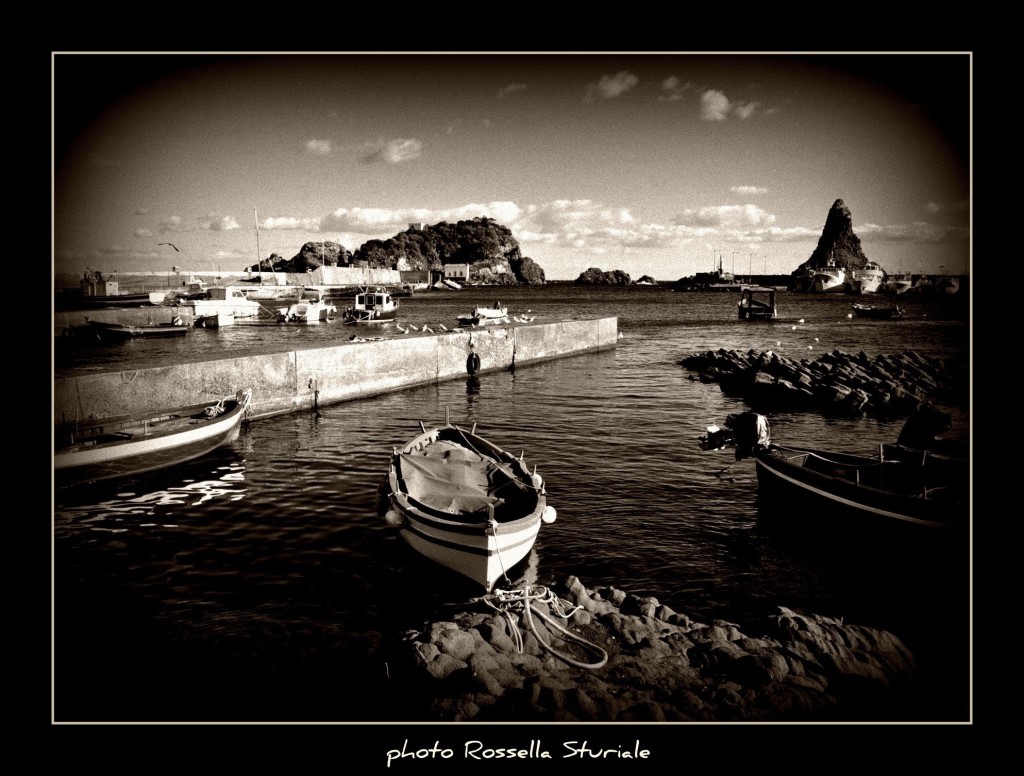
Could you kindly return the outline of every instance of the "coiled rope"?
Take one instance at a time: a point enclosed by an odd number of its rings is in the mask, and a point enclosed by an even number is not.
[[[598,669],[605,665],[609,655],[604,649],[569,630],[553,618],[533,606],[535,602],[545,603],[558,617],[566,620],[582,607],[577,605],[567,612],[562,608],[565,603],[547,587],[525,584],[522,588],[506,590],[498,589],[480,599],[488,606],[503,615],[508,623],[511,634],[519,653],[523,652],[524,644],[522,632],[512,614],[522,611],[527,628],[534,636],[543,649],[569,665],[587,669]],[[584,650],[598,657],[598,661],[589,663],[577,660],[557,650],[540,636],[533,621],[534,614],[563,635],[567,640],[582,645]]]

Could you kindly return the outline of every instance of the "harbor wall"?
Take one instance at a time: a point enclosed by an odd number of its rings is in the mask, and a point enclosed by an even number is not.
[[[215,401],[248,387],[253,391],[249,419],[261,418],[467,376],[468,356],[473,351],[480,357],[480,373],[616,347],[618,338],[617,317],[580,319],[425,334],[376,341],[346,342],[330,346],[272,353],[263,353],[154,367],[77,375],[54,380],[54,424],[81,419],[100,418]]]

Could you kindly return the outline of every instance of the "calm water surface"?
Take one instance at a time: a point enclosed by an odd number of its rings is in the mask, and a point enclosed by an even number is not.
[[[544,584],[574,573],[588,586],[610,585],[658,599],[698,620],[727,619],[742,626],[782,605],[893,631],[913,649],[931,683],[922,705],[935,720],[966,719],[968,581],[965,548],[954,556],[919,552],[868,536],[798,535],[774,525],[785,505],[759,503],[752,461],[734,462],[731,452],[702,453],[696,441],[707,425],[748,408],[742,400],[696,380],[678,361],[689,354],[720,348],[767,350],[809,359],[835,349],[877,355],[915,350],[930,356],[966,356],[970,329],[962,306],[909,300],[902,322],[867,321],[849,317],[851,297],[779,294],[780,321],[749,323],[736,320],[734,294],[673,292],[660,289],[551,288],[423,293],[401,302],[400,325],[449,325],[475,305],[499,301],[538,320],[615,314],[620,334],[618,348],[419,388],[249,423],[235,444],[199,461],[143,477],[54,494],[55,715],[58,720],[248,720],[409,721],[419,716],[390,677],[386,654],[405,630],[442,618],[479,592],[414,555],[374,514],[375,493],[392,449],[446,415],[537,464],[559,519],[542,530],[528,562],[514,571]],[[73,374],[243,353],[249,348],[321,346],[353,336],[402,336],[394,325],[357,332],[336,322],[319,326],[238,325],[221,330],[195,330],[182,340],[86,348],[57,355],[55,373]],[[801,411],[771,416],[774,439],[867,452],[898,434],[902,419],[834,418]],[[969,428],[968,405],[948,405],[962,431]]]

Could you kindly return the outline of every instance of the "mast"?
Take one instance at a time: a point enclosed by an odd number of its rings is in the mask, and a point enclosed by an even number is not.
[[[262,273],[261,256],[260,245],[259,240],[258,217],[256,208],[254,208],[254,220],[256,236],[257,254],[257,268],[258,272]]]

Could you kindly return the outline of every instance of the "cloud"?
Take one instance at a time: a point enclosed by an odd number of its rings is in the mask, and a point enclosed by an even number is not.
[[[756,102],[744,103],[730,101],[722,91],[708,89],[701,94],[701,108],[700,117],[705,120],[712,121],[726,121],[731,114],[743,120],[748,118],[754,114],[760,105]]]
[[[397,209],[375,208],[340,208],[320,219],[320,231],[340,231],[385,238],[408,228],[409,223],[435,224],[441,221],[452,222],[483,216],[492,218],[505,225],[514,224],[519,218],[522,210],[513,202],[504,201],[481,204],[474,203],[447,209],[431,209],[417,208]]]
[[[700,208],[699,210],[685,210],[675,218],[676,224],[685,226],[728,227],[732,228],[759,227],[769,227],[776,221],[775,216],[755,205],[747,204],[745,205],[724,205]]]
[[[145,208],[139,207],[141,208],[136,208],[134,212],[135,215],[144,215],[148,214],[148,210]]]
[[[920,221],[907,224],[893,225],[863,224],[857,227],[856,231],[862,239],[866,237],[874,241],[924,244],[947,243],[961,242],[967,240],[970,232],[967,227],[944,226]]]
[[[693,84],[689,82],[683,83],[678,77],[673,75],[665,79],[661,84],[661,88],[663,93],[658,96],[658,101],[677,101],[683,99],[684,94],[693,88]]]
[[[396,139],[379,143],[371,147],[364,157],[364,163],[371,163],[382,162],[390,164],[396,164],[415,159],[421,156],[422,148],[422,142],[416,139]]]
[[[931,201],[925,204],[924,209],[928,213],[933,214],[951,211],[966,211],[968,208],[968,203],[965,199],[951,204],[939,203]]]
[[[136,229],[134,233],[136,237],[147,237],[152,236],[153,233],[152,230],[140,228],[141,229]]]
[[[305,153],[311,155],[330,155],[332,148],[330,140],[311,139],[306,141],[304,148],[305,148]]]
[[[741,186],[737,186],[731,187],[730,191],[739,195],[754,195],[767,193],[768,189],[763,187],[759,187],[750,185],[743,185]]]
[[[184,231],[183,220],[180,216],[171,216],[161,221],[157,229],[162,233]]]
[[[240,228],[238,223],[232,216],[226,215],[220,216],[213,214],[198,219],[200,229],[215,231],[230,231]]]
[[[499,100],[504,99],[515,92],[525,90],[528,86],[523,83],[514,82],[507,85],[498,90],[497,96]]]
[[[602,76],[599,81],[588,84],[584,98],[585,102],[593,102],[596,98],[609,99],[615,98],[632,89],[639,83],[639,78],[627,71],[621,71],[613,76]]]
[[[261,229],[269,230],[296,230],[317,231],[319,228],[319,219],[313,218],[302,218],[286,216],[278,216],[264,218],[259,225]]]

